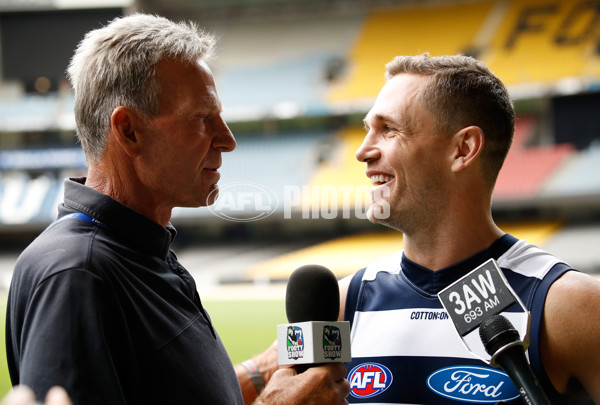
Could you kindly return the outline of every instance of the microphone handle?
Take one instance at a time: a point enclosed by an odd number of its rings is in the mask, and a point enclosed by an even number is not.
[[[495,360],[509,376],[515,385],[525,403],[529,405],[550,405],[551,403],[541,387],[525,357],[523,347],[519,345],[515,345],[506,349],[498,355]]]
[[[311,364],[302,364],[294,365],[293,367],[296,371],[299,374],[304,372],[310,368],[315,367],[317,367],[326,364],[332,364],[330,363],[313,363]]]

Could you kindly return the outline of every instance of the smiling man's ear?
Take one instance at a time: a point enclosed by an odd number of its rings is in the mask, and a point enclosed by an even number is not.
[[[454,172],[458,172],[470,166],[475,162],[482,152],[485,140],[483,132],[478,126],[470,126],[462,129],[454,135],[455,144],[454,145],[452,160],[452,169]]]
[[[121,149],[128,155],[132,157],[138,155],[141,145],[139,134],[136,131],[139,118],[133,110],[123,106],[119,106],[113,110],[110,121],[111,125],[111,131]]]

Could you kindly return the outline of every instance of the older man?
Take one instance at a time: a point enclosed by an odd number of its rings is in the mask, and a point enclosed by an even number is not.
[[[191,24],[175,23],[163,18],[137,14],[115,20],[105,27],[89,32],[77,48],[67,71],[75,92],[75,111],[78,133],[89,167],[87,178],[66,180],[64,202],[59,207],[59,218],[19,256],[10,290],[7,324],[7,352],[12,383],[29,385],[40,399],[52,385],[63,386],[76,404],[243,404],[241,389],[232,364],[200,300],[194,281],[169,248],[177,231],[169,223],[172,209],[177,206],[193,207],[212,204],[217,195],[221,154],[233,150],[237,144],[221,115],[222,107],[211,71],[205,62],[214,40]],[[317,367],[298,375],[291,369],[276,372],[257,403],[344,403],[349,387],[343,365]]]

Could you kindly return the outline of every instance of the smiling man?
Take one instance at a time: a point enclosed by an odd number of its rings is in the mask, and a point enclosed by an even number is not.
[[[397,57],[387,65],[387,81],[364,121],[367,133],[355,156],[366,165],[366,174],[374,185],[368,219],[403,232],[403,251],[377,262],[341,281],[341,318],[351,321],[353,362],[348,365],[351,388],[350,402],[366,403],[455,404],[456,400],[472,403],[519,402],[519,395],[506,376],[502,376],[465,350],[436,294],[489,259],[497,260],[504,274],[531,314],[531,345],[528,352],[532,367],[553,403],[600,403],[600,284],[596,279],[573,270],[558,259],[536,247],[505,233],[495,224],[491,214],[492,193],[496,179],[510,146],[514,130],[514,111],[506,89],[484,64],[466,56],[421,57]],[[390,211],[388,216],[379,215],[385,210]]]
[[[40,399],[53,385],[63,386],[77,405],[155,404],[243,404],[240,383],[253,391],[256,376],[242,371],[239,379],[220,339],[202,305],[192,276],[178,261],[170,246],[177,233],[170,222],[172,208],[212,205],[217,194],[222,154],[235,149],[236,141],[222,117],[222,107],[210,69],[205,61],[215,40],[209,35],[199,31],[193,24],[177,23],[155,16],[138,14],[116,19],[103,28],[89,32],[74,53],[68,72],[75,94],[77,132],[88,161],[88,177],[65,180],[64,203],[60,204],[58,218],[23,252],[17,261],[9,295],[6,338],[9,369],[13,384],[29,385]],[[321,403],[344,404],[349,389],[344,365],[330,364],[298,374],[290,368],[276,372],[256,403],[316,404]]]

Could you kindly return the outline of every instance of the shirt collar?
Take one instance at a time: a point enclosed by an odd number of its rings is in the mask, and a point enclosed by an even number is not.
[[[59,208],[59,217],[75,212],[81,212],[86,214],[105,225],[107,232],[111,232],[118,238],[119,242],[148,254],[160,257],[164,260],[167,256],[170,246],[176,235],[176,229],[169,223],[166,228],[105,194],[84,185],[86,179],[83,177],[67,179],[64,184],[64,202]]]

